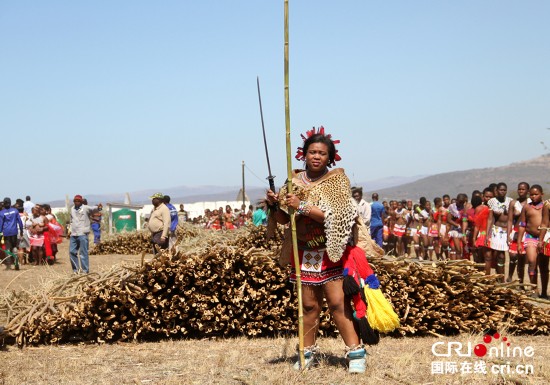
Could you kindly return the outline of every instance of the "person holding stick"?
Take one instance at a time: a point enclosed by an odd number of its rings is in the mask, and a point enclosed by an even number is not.
[[[270,207],[270,215],[280,224],[286,225],[290,222],[289,207],[295,211],[297,240],[298,244],[302,288],[305,359],[305,368],[312,366],[315,362],[317,351],[316,339],[324,297],[334,321],[346,345],[346,357],[349,363],[349,373],[364,373],[366,368],[366,351],[354,326],[354,315],[350,300],[344,293],[343,277],[345,260],[354,255],[366,262],[365,252],[354,243],[353,230],[357,222],[361,223],[351,194],[350,183],[343,169],[339,168],[328,171],[340,158],[334,144],[340,142],[332,140],[330,135],[324,133],[324,127],[307,131],[307,136],[301,135],[304,140],[303,147],[299,147],[296,159],[305,161],[305,170],[295,170],[292,177],[293,193],[288,195],[286,184],[277,194],[271,190],[267,191],[266,201]],[[282,255],[283,260],[295,263],[290,251]],[[293,266],[290,279],[296,283],[296,274]],[[294,368],[301,369],[300,361],[296,361]],[[368,240],[374,244],[369,235]]]

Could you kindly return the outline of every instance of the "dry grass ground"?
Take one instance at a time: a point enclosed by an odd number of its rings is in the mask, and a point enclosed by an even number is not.
[[[302,373],[292,370],[296,338],[254,339],[239,338],[230,340],[170,341],[155,343],[99,345],[49,346],[21,349],[12,346],[0,354],[3,364],[0,370],[0,383],[7,384],[253,384],[434,384],[550,384],[550,342],[548,337],[511,337],[513,346],[534,347],[534,356],[530,358],[515,358],[502,362],[506,374],[432,374],[432,363],[441,360],[432,354],[432,343],[454,341],[470,342],[474,345],[482,341],[481,336],[464,336],[457,338],[383,338],[379,345],[370,348],[366,375],[351,375],[347,373],[343,356],[343,342],[339,339],[322,339],[318,342],[325,355],[318,367]],[[514,371],[517,364],[533,366],[533,375],[507,374],[508,367]],[[446,358],[450,362],[475,362],[474,357]],[[488,365],[502,365],[498,359],[486,360]]]
[[[434,343],[460,342],[474,346],[482,341],[482,335],[463,335],[456,337],[404,338],[383,338],[379,345],[369,348],[367,375],[348,375],[343,358],[343,342],[339,339],[320,339],[319,343],[324,355],[318,367],[303,373],[292,371],[291,364],[295,358],[296,338],[256,339],[239,338],[228,340],[183,340],[154,343],[124,343],[109,345],[67,345],[18,348],[10,345],[1,351],[0,384],[303,384],[517,384],[550,384],[550,338],[546,336],[508,337],[512,347],[534,347],[533,357],[492,358],[483,360],[490,370],[487,374],[461,373],[460,366],[480,360],[474,355],[467,357],[435,357],[431,350]],[[66,241],[60,251],[58,263],[51,267],[23,265],[20,271],[0,271],[0,287],[4,290],[30,290],[49,280],[71,274]],[[125,261],[138,262],[141,256],[90,256],[92,271],[108,268],[113,264]],[[445,360],[450,369],[454,361],[458,366],[458,374],[432,374],[432,366]],[[515,373],[516,365],[532,365],[533,372],[527,375]],[[502,365],[503,374],[490,373],[492,365]],[[443,347],[439,346],[437,351],[441,352]]]

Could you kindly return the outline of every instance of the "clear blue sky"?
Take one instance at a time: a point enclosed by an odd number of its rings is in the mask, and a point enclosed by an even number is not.
[[[256,88],[256,76],[260,77],[265,120],[275,184],[283,184],[286,173],[283,72],[283,1],[236,0],[172,1],[51,1],[3,1],[0,5],[0,126],[2,134],[3,195],[15,198],[30,194],[36,202],[64,198],[65,194],[111,193],[187,185],[241,185],[241,161],[247,164],[246,179],[249,186],[262,186],[267,175]],[[293,154],[302,132],[314,126],[322,125],[342,142],[338,148],[343,160],[339,163],[357,183],[389,176],[406,176],[503,165],[544,154],[543,140],[550,146],[550,2],[545,0],[395,1],[322,1],[290,0],[290,105]]]

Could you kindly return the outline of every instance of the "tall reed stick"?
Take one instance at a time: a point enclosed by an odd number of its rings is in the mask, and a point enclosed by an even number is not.
[[[286,148],[287,156],[287,187],[288,193],[293,194],[292,175],[292,161],[290,131],[290,117],[289,94],[289,26],[288,17],[289,13],[288,0],[284,0],[284,83],[285,105]],[[291,223],[292,241],[295,268],[298,305],[298,325],[299,347],[300,367],[305,369],[304,340],[303,311],[301,276],[297,240],[295,214],[294,210],[289,207],[289,211]]]

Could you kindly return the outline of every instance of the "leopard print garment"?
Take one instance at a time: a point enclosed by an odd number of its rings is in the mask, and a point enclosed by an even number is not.
[[[293,186],[293,191],[300,199],[307,201],[322,210],[325,214],[324,226],[327,241],[326,246],[328,256],[331,261],[336,262],[340,260],[352,233],[353,226],[356,222],[357,212],[351,193],[351,188],[349,180],[342,168],[336,168],[328,173],[320,179],[307,185],[300,179],[300,173],[306,171],[300,170],[295,170],[292,178]],[[288,212],[288,207],[284,204],[287,191],[286,183],[279,192],[279,197],[280,207],[283,211]]]

